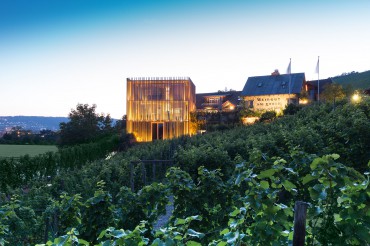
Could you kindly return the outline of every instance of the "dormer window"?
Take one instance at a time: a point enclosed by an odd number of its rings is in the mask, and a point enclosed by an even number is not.
[[[283,89],[285,89],[287,84],[287,83],[288,82],[285,81],[281,82],[281,85]]]

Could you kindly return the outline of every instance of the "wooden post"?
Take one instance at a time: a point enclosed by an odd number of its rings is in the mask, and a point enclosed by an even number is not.
[[[304,202],[300,201],[296,201],[295,205],[294,222],[294,229],[293,242],[293,246],[303,246],[305,245],[306,225],[306,218],[307,208],[308,204]]]
[[[131,191],[134,192],[134,169],[133,163],[131,160],[130,165],[130,179]]]
[[[152,165],[152,169],[153,167],[152,172],[153,170],[153,175],[152,182],[155,182],[156,178],[156,162],[153,162]]]
[[[49,236],[49,218],[48,216],[45,220],[45,224],[44,239],[44,243],[46,244],[48,240]]]
[[[53,238],[56,238],[58,235],[58,218],[57,211],[54,211],[53,220],[53,224],[54,234]]]
[[[141,166],[142,170],[142,175],[143,185],[146,186],[146,171],[145,164],[143,161]]]

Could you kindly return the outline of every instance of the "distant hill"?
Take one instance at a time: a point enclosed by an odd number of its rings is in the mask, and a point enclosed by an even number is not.
[[[370,88],[370,69],[369,71],[361,72],[362,73],[357,72],[353,72],[339,76],[333,77],[332,80],[336,83],[340,84],[345,88],[351,87],[351,89],[356,90],[356,89],[360,90],[364,90],[365,89]]]
[[[36,132],[41,130],[44,129],[55,131],[59,130],[59,124],[62,122],[67,122],[70,120],[66,117],[52,117],[32,116],[0,116],[0,132],[5,130],[7,128],[16,127],[14,126],[19,126],[26,130],[31,130]]]

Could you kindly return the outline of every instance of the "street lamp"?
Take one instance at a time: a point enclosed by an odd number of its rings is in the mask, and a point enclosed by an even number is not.
[[[355,102],[359,102],[361,98],[359,94],[357,93],[356,93],[352,96],[352,100]]]

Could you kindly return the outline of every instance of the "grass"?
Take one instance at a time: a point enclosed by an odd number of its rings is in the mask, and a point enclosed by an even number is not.
[[[11,157],[19,157],[27,154],[31,156],[31,157],[51,151],[53,152],[57,151],[57,147],[53,145],[0,145],[0,157],[4,157],[8,158]]]

